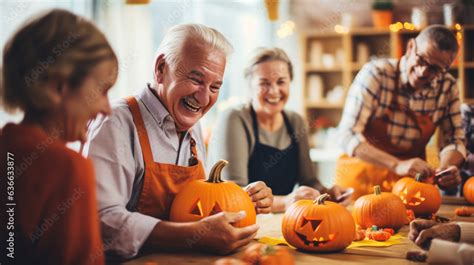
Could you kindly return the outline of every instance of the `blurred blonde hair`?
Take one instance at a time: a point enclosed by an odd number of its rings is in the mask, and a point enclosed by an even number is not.
[[[94,66],[105,60],[114,60],[117,64],[117,58],[105,36],[93,23],[68,11],[59,9],[53,9],[37,16],[28,21],[7,41],[3,53],[3,81],[0,87],[0,96],[5,110],[12,112],[19,109],[24,110],[45,110],[51,105],[51,99],[43,86],[49,81],[53,80],[66,83],[72,89],[78,88]]]
[[[285,51],[279,48],[275,47],[269,48],[263,47],[259,47],[252,51],[250,58],[244,70],[244,77],[247,79],[251,77],[253,71],[253,67],[258,64],[270,61],[276,60],[281,61],[287,64],[290,77],[291,80],[293,80],[293,66],[288,56]]]

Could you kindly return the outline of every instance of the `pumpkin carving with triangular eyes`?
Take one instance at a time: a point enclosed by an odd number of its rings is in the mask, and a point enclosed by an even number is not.
[[[220,160],[212,167],[208,180],[195,180],[186,185],[176,196],[171,207],[170,217],[170,221],[183,222],[198,221],[205,217],[213,215],[223,211],[228,212],[233,212],[246,211],[246,217],[238,222],[234,223],[234,226],[239,227],[249,226],[256,223],[256,211],[250,198],[246,192],[235,183],[221,180],[221,172],[223,168],[228,162],[224,160]]]
[[[423,178],[421,174],[417,174],[415,179],[408,177],[403,178],[397,181],[393,188],[392,193],[396,195],[400,198],[407,209],[411,209],[417,217],[421,216],[428,217],[432,214],[436,213],[439,209],[441,204],[441,197],[440,193],[438,189],[435,185],[428,183],[423,183]]]
[[[344,207],[334,202],[326,201],[331,197],[327,194],[323,194],[314,201],[310,200],[300,200],[291,205],[285,213],[282,222],[282,233],[286,241],[292,246],[303,250],[315,252],[328,252],[339,251],[351,244],[355,234],[355,223],[353,218],[349,211]]]

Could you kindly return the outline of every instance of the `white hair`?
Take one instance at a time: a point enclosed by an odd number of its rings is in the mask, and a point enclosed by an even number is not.
[[[192,40],[203,44],[213,50],[217,50],[225,54],[226,58],[233,52],[233,48],[229,41],[218,31],[214,29],[201,24],[192,23],[188,24],[182,24],[174,26],[169,29],[158,48],[156,55],[157,57],[163,54],[165,60],[171,67],[175,67],[179,61],[184,44],[189,40]]]

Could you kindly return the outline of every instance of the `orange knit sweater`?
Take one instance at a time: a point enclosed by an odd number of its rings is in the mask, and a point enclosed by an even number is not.
[[[92,163],[75,152],[67,148],[64,142],[57,139],[57,135],[49,136],[39,127],[28,125],[7,124],[0,133],[1,185],[2,210],[1,215],[1,260],[9,264],[104,264],[103,250],[101,241],[97,211],[95,191],[95,178]],[[16,179],[8,178],[14,174]]]

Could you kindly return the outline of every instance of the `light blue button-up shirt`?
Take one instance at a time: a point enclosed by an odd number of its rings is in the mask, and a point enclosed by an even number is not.
[[[136,212],[129,211],[136,203],[138,192],[144,173],[144,164],[141,147],[131,113],[126,101],[122,99],[113,105],[113,111],[111,116],[99,119],[93,123],[89,132],[90,138],[83,151],[94,162],[97,182],[97,196],[100,220],[105,250],[125,258],[129,258],[135,256],[159,220],[155,218]],[[179,139],[173,119],[167,110],[149,88],[144,88],[136,97],[144,121],[155,162],[187,166],[190,155],[190,133],[186,134],[180,147]],[[205,148],[199,123],[192,128],[192,135],[197,144],[198,157],[205,167]]]

